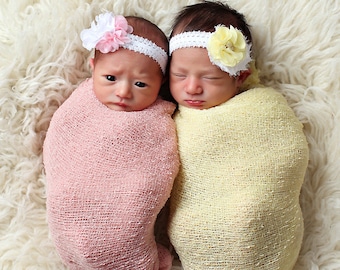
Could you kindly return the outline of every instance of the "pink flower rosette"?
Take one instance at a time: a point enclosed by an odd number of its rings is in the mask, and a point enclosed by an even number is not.
[[[112,13],[108,12],[96,16],[95,21],[91,22],[91,27],[82,31],[80,35],[83,45],[87,50],[91,50],[95,48],[103,53],[113,52],[119,49],[120,46],[131,41],[128,35],[132,33],[133,29],[128,23],[125,17],[121,15],[114,16]]]

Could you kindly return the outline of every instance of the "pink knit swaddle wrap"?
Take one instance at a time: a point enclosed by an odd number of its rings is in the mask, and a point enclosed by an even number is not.
[[[47,205],[49,228],[57,249],[64,263],[72,269],[160,269],[169,262],[159,261],[154,234],[154,225],[157,215],[168,199],[179,166],[175,126],[171,116],[174,110],[174,105],[166,101],[158,100],[151,106],[143,111],[131,112],[122,112],[110,110],[96,99],[92,90],[92,80],[88,78],[65,102],[53,116],[44,145],[44,162],[47,180]]]

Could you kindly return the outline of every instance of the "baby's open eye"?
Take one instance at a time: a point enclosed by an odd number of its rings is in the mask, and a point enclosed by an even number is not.
[[[137,82],[134,84],[138,87],[142,88],[146,86],[146,84],[142,82]]]
[[[111,81],[115,81],[116,79],[116,77],[111,75],[107,75],[106,78],[107,80]]]

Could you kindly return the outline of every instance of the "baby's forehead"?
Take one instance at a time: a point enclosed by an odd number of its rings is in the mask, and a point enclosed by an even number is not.
[[[102,53],[98,52],[98,56],[96,62],[102,70],[111,75],[121,73],[138,74],[138,76],[151,77],[159,76],[163,76],[161,69],[157,62],[150,57],[142,53],[137,52],[127,49],[121,48],[116,51],[108,53]]]

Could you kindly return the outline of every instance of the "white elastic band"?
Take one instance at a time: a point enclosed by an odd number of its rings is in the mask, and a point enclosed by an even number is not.
[[[194,31],[190,31],[192,32],[184,32],[176,35],[171,38],[169,44],[169,54],[171,55],[173,51],[174,51],[181,48],[188,48],[192,47],[207,48],[207,46],[208,40],[212,33],[210,32]]]
[[[120,46],[123,48],[143,54],[151,58],[158,63],[163,73],[164,74],[165,74],[168,57],[167,53],[160,47],[151,41],[142,37],[136,35],[130,34],[128,34],[128,38],[129,37],[131,41]]]

